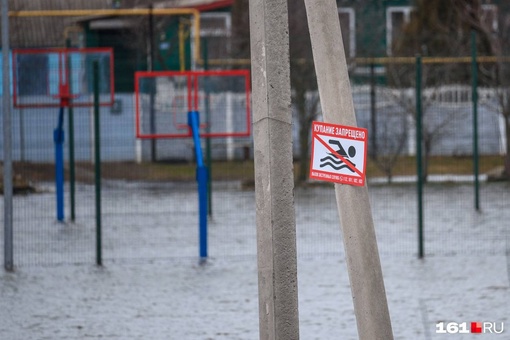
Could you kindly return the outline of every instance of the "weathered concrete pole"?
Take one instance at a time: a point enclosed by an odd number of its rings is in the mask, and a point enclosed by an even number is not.
[[[259,317],[260,339],[299,339],[295,213],[293,192],[294,186],[292,156],[292,135],[291,130],[289,45],[287,0],[249,0],[251,43],[253,123],[254,143],[256,207],[259,290]]]
[[[368,193],[366,185],[362,187],[335,184],[335,191],[342,229],[348,270],[350,281],[359,337],[363,340],[373,339],[389,340],[393,338],[382,273]],[[329,123],[353,126],[357,126],[353,102],[338,15],[336,0],[305,0],[309,27],[324,121]]]

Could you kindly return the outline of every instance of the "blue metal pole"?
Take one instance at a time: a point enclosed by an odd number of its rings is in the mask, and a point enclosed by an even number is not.
[[[203,161],[203,157],[199,133],[199,113],[196,111],[192,111],[188,113],[188,124],[191,130],[193,139],[197,165],[196,173],[196,177],[198,184],[199,210],[199,255],[201,261],[205,261],[208,255],[207,252],[207,224],[208,202],[208,170]]]
[[[208,256],[207,249],[207,231],[208,233],[207,226],[208,198],[208,192],[207,188],[208,184],[208,171],[207,167],[203,166],[201,167],[197,167],[198,194],[199,196],[199,254],[201,260],[205,260]]]
[[[203,160],[203,156],[201,148],[200,138],[199,133],[199,112],[195,111],[190,111],[192,112],[188,112],[188,124],[191,129],[193,139],[196,158],[197,166],[200,167],[204,166]]]
[[[64,107],[60,107],[58,123],[57,127],[54,131],[53,136],[55,148],[55,175],[56,193],[57,215],[57,220],[61,222],[64,220],[64,165],[63,146],[64,140],[63,121]]]

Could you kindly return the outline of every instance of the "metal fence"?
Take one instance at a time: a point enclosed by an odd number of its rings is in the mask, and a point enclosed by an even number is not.
[[[424,231],[426,256],[465,254],[502,254],[509,250],[510,231],[505,223],[510,217],[508,198],[510,187],[508,182],[487,182],[487,173],[503,165],[507,138],[502,112],[506,88],[485,78],[478,87],[478,132],[481,211],[474,208],[473,155],[473,90],[468,62],[451,59],[423,63],[422,116],[427,182],[424,186]],[[106,261],[152,261],[160,259],[196,259],[198,255],[198,201],[191,139],[137,140],[135,136],[135,116],[134,93],[115,93],[115,107],[103,107],[100,112],[102,165],[101,182],[102,257]],[[52,131],[57,123],[58,109],[29,108],[13,110],[13,151],[16,195],[14,195],[14,257],[16,266],[47,265],[70,263],[94,263],[96,255],[96,190],[94,184],[94,134],[91,108],[75,108],[76,187],[74,209],[69,201],[71,187],[68,176],[65,189],[65,222],[56,222]],[[416,179],[416,63],[396,60],[364,60],[352,67],[352,87],[358,125],[368,129],[370,139],[368,173],[373,214],[381,253],[390,256],[416,256],[418,239]],[[211,139],[211,192],[209,224],[209,255],[213,258],[236,259],[255,256],[256,249],[252,138]],[[329,185],[310,182],[296,185],[295,194],[298,235],[298,253],[302,256],[322,256],[342,253],[343,247],[333,191]],[[294,108],[294,145],[296,163],[300,162],[298,111]],[[454,73],[468,72],[464,78],[449,79],[445,73],[449,68]],[[158,156],[154,160],[149,156],[154,147]],[[66,156],[69,151],[66,138]],[[3,228],[0,234],[3,243]]]

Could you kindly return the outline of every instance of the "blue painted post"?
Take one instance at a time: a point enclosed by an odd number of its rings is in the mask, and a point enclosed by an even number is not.
[[[199,212],[199,253],[201,261],[205,261],[208,255],[207,252],[207,224],[208,202],[208,169],[204,164],[199,132],[199,113],[196,111],[192,111],[188,113],[188,124],[191,130],[193,139],[197,165],[196,173],[196,177],[198,184]]]
[[[64,107],[60,107],[58,125],[54,131],[53,136],[55,148],[55,175],[56,193],[57,215],[57,220],[61,222],[64,220],[64,173],[63,146],[64,140],[63,121]]]
[[[207,223],[208,201],[208,192],[207,188],[208,182],[208,171],[207,167],[203,166],[201,167],[197,167],[197,180],[198,184],[199,204],[199,252],[201,261],[206,259],[208,255],[207,252]]]

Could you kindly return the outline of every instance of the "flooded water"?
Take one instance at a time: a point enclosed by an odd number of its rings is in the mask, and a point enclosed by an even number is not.
[[[161,259],[195,259],[198,255],[198,200],[195,184],[161,183],[131,183],[113,181],[104,183],[101,200],[102,252],[105,261],[131,261]],[[426,256],[465,254],[505,254],[510,232],[506,221],[510,220],[510,187],[508,183],[483,183],[480,190],[481,211],[474,210],[474,190],[472,184],[430,183],[424,189],[423,222],[424,247]],[[43,187],[46,191],[36,195],[14,196],[14,235],[15,263],[19,266],[94,263],[96,254],[96,223],[94,186],[78,184],[76,198],[76,222],[58,223],[55,219],[55,197],[50,186]],[[255,198],[253,190],[241,190],[238,183],[213,183],[212,210],[209,220],[208,241],[209,256],[218,259],[252,257],[256,255]],[[373,216],[381,254],[416,257],[418,246],[418,226],[416,192],[415,184],[371,185],[369,189]],[[342,254],[343,246],[334,192],[331,186],[296,188],[295,195],[298,253],[303,256],[313,256],[329,254]]]
[[[75,223],[55,223],[54,194],[51,190],[40,194],[15,197],[15,273],[0,272],[0,339],[258,339],[258,313],[254,192],[241,190],[236,183],[215,183],[209,227],[209,260],[205,266],[198,265],[198,237],[197,194],[193,185],[106,182],[103,189],[102,212],[104,267],[95,267],[95,232],[94,187],[80,184],[77,193],[77,218]],[[438,183],[426,185],[424,200],[425,260],[417,260],[416,190],[413,184],[371,185],[369,189],[395,339],[443,339],[445,334],[436,334],[436,322],[503,322],[510,328],[510,272],[509,255],[510,185],[483,183],[481,187],[481,213],[473,210],[473,188],[471,184]],[[296,188],[295,203],[297,226],[300,331],[302,339],[357,339],[357,333],[334,195],[331,187]],[[482,334],[472,338],[505,338],[492,334]]]

